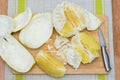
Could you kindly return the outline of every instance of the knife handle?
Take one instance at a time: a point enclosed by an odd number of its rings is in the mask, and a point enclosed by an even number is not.
[[[108,72],[112,69],[110,65],[110,62],[109,57],[106,50],[106,46],[102,46],[104,47],[101,47],[102,51],[103,55],[102,53],[103,57],[104,63],[107,73]]]

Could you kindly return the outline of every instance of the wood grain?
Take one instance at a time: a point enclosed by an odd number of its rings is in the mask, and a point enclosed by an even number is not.
[[[0,14],[7,15],[7,10],[8,12],[7,8],[8,10],[8,0],[0,0]]]
[[[66,73],[67,74],[107,74],[106,70],[105,69],[102,57],[101,51],[99,52],[100,56],[99,57],[95,59],[92,63],[88,64],[81,64],[79,68],[75,71],[71,66],[67,65],[65,66],[67,70]],[[36,55],[40,50],[43,50],[48,51],[49,49],[48,50],[48,45],[52,47],[51,51],[52,49],[52,51],[56,51],[55,47],[54,46],[54,41],[56,37],[56,35],[58,35],[55,31],[54,29],[54,32],[50,40],[47,40],[49,41],[45,43],[42,47],[35,49],[25,48],[33,55],[34,59]],[[108,27],[107,22],[108,24],[107,17],[108,16],[102,15],[97,15],[98,18],[101,19],[102,23],[101,26],[100,26],[104,35],[107,46],[107,49],[109,52],[108,47],[108,43],[109,45],[108,40]],[[34,67],[33,65],[33,68],[27,73],[25,74],[45,74],[37,65],[36,63]],[[99,42],[98,30],[92,31],[85,30],[83,31],[87,33],[87,34],[92,36],[93,37]],[[18,40],[20,39],[18,39],[19,35],[19,32],[11,34]],[[58,58],[62,61],[64,60],[62,59],[58,56],[57,57],[56,53],[50,53],[53,55]],[[17,73],[13,71],[14,74],[20,74],[22,73]],[[51,66],[53,65],[48,65]]]
[[[116,80],[120,80],[120,0],[112,0],[113,10],[112,9],[113,13],[113,30],[114,34],[113,32],[114,42],[114,54],[115,58],[114,56],[115,62],[115,74]]]
[[[8,4],[8,0],[0,0],[0,16],[2,14],[3,15],[7,15],[7,10]],[[5,65],[4,61],[0,58],[0,80],[4,80],[5,78]]]

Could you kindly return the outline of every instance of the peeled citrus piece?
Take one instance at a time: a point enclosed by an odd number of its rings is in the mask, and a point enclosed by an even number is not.
[[[83,32],[81,32],[81,33],[77,35],[72,37],[71,41],[77,51],[81,54],[82,58],[82,63],[86,64],[87,63],[91,63],[95,58],[99,56],[99,54],[100,46],[96,40],[87,34]]]
[[[85,47],[90,50],[93,54],[93,55],[97,57],[98,55],[99,57],[98,51],[100,50],[100,46],[98,42],[93,38],[87,34],[83,32],[81,32],[80,35],[80,40],[81,42],[84,46]]]
[[[60,35],[66,37],[70,37],[76,34],[77,34],[78,31],[81,31],[86,28],[89,30],[95,30],[100,26],[101,22],[97,17],[88,11],[82,8],[76,4],[75,3],[63,2],[62,4],[58,4],[56,8],[54,9],[53,14],[53,23],[56,30]]]
[[[34,16],[33,17],[31,21],[26,27],[27,28],[25,28],[20,32],[19,39],[23,45],[24,45],[30,48],[37,48],[41,46],[46,42],[48,41],[52,34],[53,30],[52,20],[51,17],[51,13],[40,13],[42,14],[37,14]]]
[[[68,21],[67,21],[59,32],[65,35],[71,34],[72,31],[73,33],[73,28],[72,24]]]
[[[39,67],[46,73],[51,76],[56,77],[63,77],[66,71],[66,67],[65,69],[64,64],[52,55],[51,54],[41,50],[37,55],[35,59]]]
[[[82,63],[87,64],[85,63],[90,63],[92,61],[89,56],[89,55],[84,49],[82,46],[76,46],[76,50],[81,54],[82,58]]]
[[[59,3],[55,9],[54,8],[52,19],[53,17],[53,23],[56,30],[61,36],[69,37],[73,35],[74,33],[73,29],[73,25],[68,21],[64,12],[64,3],[60,4]]]
[[[18,72],[23,73],[28,72],[32,67],[35,63],[35,61],[31,54],[18,42],[15,38],[10,35],[6,35],[8,36],[4,36],[1,40],[0,49],[0,55],[3,60],[13,69]]]
[[[77,52],[69,41],[69,40],[60,36],[56,38],[55,41],[55,46],[57,50],[58,48],[57,54],[61,56],[65,61],[65,63],[67,63],[73,67],[73,68],[78,69],[78,68],[80,64],[82,59],[81,55]]]
[[[73,36],[71,40],[71,42],[75,48],[77,52],[78,51],[80,55],[81,53],[82,59],[82,63],[87,64],[85,63],[90,63],[93,59],[92,60],[90,55],[89,57],[89,55],[86,51],[84,47],[81,43],[78,38],[79,38],[76,34],[76,36]]]
[[[30,9],[28,7],[25,11],[17,15],[14,19],[14,24],[15,28],[14,28],[13,32],[16,32],[24,28],[25,26],[26,28],[26,26],[30,21],[32,17],[32,13]]]
[[[82,24],[78,26],[80,31],[86,27],[88,31],[89,30],[96,30],[101,24],[101,20],[99,19],[93,14],[85,9],[84,9],[78,5],[74,3],[70,3],[66,2],[65,4],[67,5],[65,6],[70,8],[73,13],[74,11],[74,14],[78,17],[80,22],[78,23],[80,24]],[[68,12],[68,14],[69,14],[69,13]],[[73,19],[72,18],[72,20],[73,20]],[[77,21],[78,21],[78,20],[77,19]]]
[[[11,34],[12,31],[14,27],[13,23],[13,19],[11,17],[3,15],[0,15],[0,37],[6,35]]]
[[[73,6],[68,4],[70,3],[66,4],[68,3],[65,3],[65,8],[64,12],[68,21],[70,21],[74,28],[76,28],[80,30],[84,29],[85,28],[83,24],[85,22],[84,18],[85,19],[84,17],[86,16],[83,16],[83,18],[79,18],[79,16],[77,16],[75,12],[77,11],[73,11],[72,7]],[[83,15],[82,13],[79,14]],[[83,22],[83,23],[82,24],[82,22]]]

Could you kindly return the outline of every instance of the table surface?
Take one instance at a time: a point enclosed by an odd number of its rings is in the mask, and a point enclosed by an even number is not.
[[[112,6],[113,11],[112,9],[113,15],[113,34],[114,48],[114,54],[115,58],[114,56],[115,62],[115,76],[116,80],[120,80],[120,71],[119,73],[120,69],[120,52],[119,48],[120,42],[120,36],[119,35],[120,29],[119,25],[120,27],[120,0],[112,0],[112,4],[113,8]],[[7,15],[8,0],[0,0],[0,14],[6,14]],[[0,73],[2,73],[3,75],[0,75],[0,80],[4,80],[4,74],[5,73],[1,71],[4,71],[0,69]],[[2,64],[3,65],[0,64],[0,67],[4,67],[6,65]],[[0,58],[0,63],[4,63],[1,59]]]
[[[113,18],[113,34],[114,48],[114,54],[115,58],[114,56],[115,62],[115,74],[116,80],[120,80],[120,49],[119,51],[120,43],[120,34],[119,36],[120,32],[120,0],[112,0],[112,4],[113,8],[112,6]]]

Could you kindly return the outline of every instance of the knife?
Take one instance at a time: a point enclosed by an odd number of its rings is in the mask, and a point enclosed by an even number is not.
[[[106,50],[106,46],[104,37],[101,29],[99,27],[98,31],[99,37],[101,48],[103,58],[105,67],[107,72],[108,72],[112,69],[110,65],[110,62],[108,54]]]

